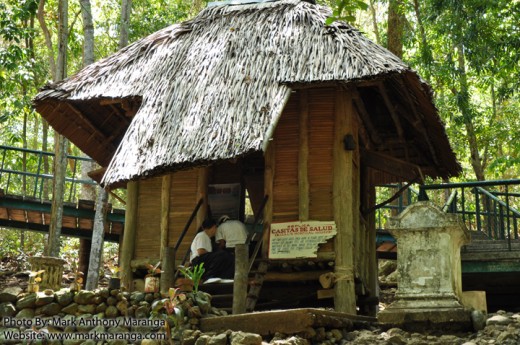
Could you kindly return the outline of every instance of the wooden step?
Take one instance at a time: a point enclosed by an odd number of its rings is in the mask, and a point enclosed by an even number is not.
[[[307,308],[305,309],[277,310],[277,311],[258,312],[246,314],[222,316],[223,317],[201,319],[201,331],[206,332],[217,331],[229,329],[236,331],[241,331],[255,333],[264,336],[273,334],[277,332],[288,334],[293,334],[304,332],[310,328],[318,327],[342,328],[349,329],[367,327],[371,324],[377,322],[376,318],[360,316],[319,309]]]

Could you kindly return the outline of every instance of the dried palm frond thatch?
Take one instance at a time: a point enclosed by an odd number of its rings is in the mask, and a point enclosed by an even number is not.
[[[284,0],[262,3],[236,5],[219,5],[207,8],[192,20],[165,28],[84,69],[69,79],[46,87],[35,99],[36,109],[46,117],[52,117],[56,102],[66,102],[81,109],[83,101],[132,98],[140,99],[141,104],[115,152],[105,152],[114,155],[102,180],[106,185],[150,175],[169,169],[175,169],[234,157],[264,148],[291,93],[291,84],[333,81],[348,82],[405,74],[412,80],[416,91],[427,95],[430,103],[427,110],[435,112],[428,89],[414,72],[390,52],[370,41],[350,25],[340,22],[325,27],[324,22],[331,12],[328,8],[297,0]],[[98,144],[108,148],[106,141],[98,140]]]

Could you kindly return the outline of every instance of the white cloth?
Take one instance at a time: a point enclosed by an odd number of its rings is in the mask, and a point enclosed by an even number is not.
[[[191,245],[191,250],[190,261],[192,261],[195,257],[199,256],[198,251],[198,249],[204,249],[208,252],[212,252],[212,248],[211,239],[206,233],[205,231],[200,231],[195,237]]]
[[[234,248],[236,244],[243,244],[246,242],[248,234],[246,227],[243,223],[238,220],[229,220],[219,225],[215,238],[217,242],[222,239],[226,241],[226,248]]]

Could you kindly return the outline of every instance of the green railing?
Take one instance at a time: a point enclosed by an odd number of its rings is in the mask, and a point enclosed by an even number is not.
[[[53,177],[52,172],[45,172],[45,165],[52,171],[54,157],[54,153],[21,148],[0,145],[0,189],[3,189],[5,194],[11,194],[43,200],[48,200],[52,191],[52,181]],[[93,185],[97,184],[91,179],[81,179],[80,175],[82,162],[93,162],[90,158],[68,155],[67,158],[67,169],[65,181],[66,185],[66,194],[64,200],[70,202],[75,202],[81,184]]]
[[[511,250],[511,240],[516,240],[520,238],[519,230],[520,224],[520,179],[510,180],[480,181],[473,182],[420,185],[418,191],[410,187],[391,204],[386,205],[376,210],[377,227],[383,230],[386,217],[398,214],[404,210],[406,206],[416,201],[429,200],[442,208],[444,212],[459,214],[469,230],[479,231],[483,238],[494,240],[503,240],[507,241]],[[386,185],[378,188],[378,198],[383,199],[393,192],[399,190],[400,185]]]

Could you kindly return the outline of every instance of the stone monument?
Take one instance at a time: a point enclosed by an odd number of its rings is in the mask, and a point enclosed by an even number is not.
[[[66,261],[60,258],[44,256],[29,257],[29,262],[31,265],[31,271],[38,271],[43,270],[45,271],[42,276],[42,280],[40,284],[42,289],[51,289],[57,291],[61,289],[62,277],[64,268],[64,264],[66,264]]]
[[[468,330],[472,328],[471,317],[471,311],[461,304],[462,293],[460,247],[470,241],[470,236],[464,224],[457,215],[444,213],[429,201],[412,204],[399,215],[388,220],[387,228],[396,239],[398,244],[397,254],[398,286],[394,302],[378,314],[378,319],[381,323],[406,329],[439,329]]]

